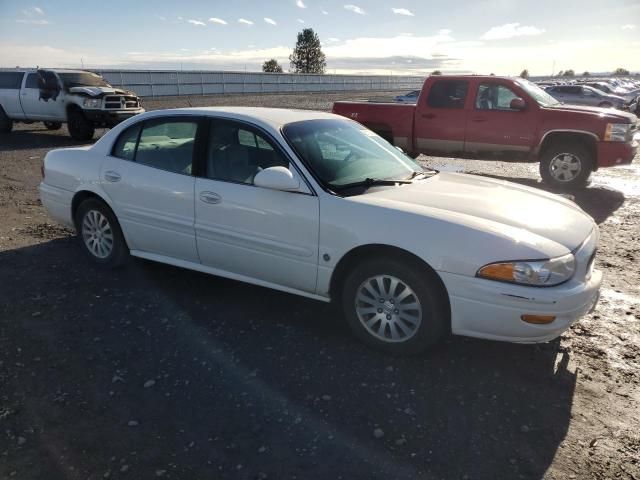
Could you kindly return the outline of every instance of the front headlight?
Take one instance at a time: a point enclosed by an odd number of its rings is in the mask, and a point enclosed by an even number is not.
[[[476,275],[482,278],[531,286],[554,286],[569,280],[573,275],[575,271],[575,259],[572,253],[547,260],[533,261],[524,261],[502,262],[489,264],[479,269]]]
[[[627,140],[627,136],[631,126],[631,124],[622,124],[608,123],[605,132],[604,141],[615,141],[624,142]]]
[[[100,108],[101,106],[102,100],[100,99],[86,98],[83,103],[84,107],[91,108]]]

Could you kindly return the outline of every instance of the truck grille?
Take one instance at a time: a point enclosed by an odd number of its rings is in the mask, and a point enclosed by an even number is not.
[[[135,109],[139,108],[139,102],[137,97],[133,96],[115,96],[106,96],[104,102],[104,108],[110,110],[120,110]]]

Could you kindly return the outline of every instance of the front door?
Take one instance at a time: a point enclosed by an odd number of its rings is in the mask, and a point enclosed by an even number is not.
[[[199,256],[203,265],[257,281],[315,293],[318,262],[319,203],[317,198],[304,184],[299,192],[280,191],[257,187],[253,183],[254,176],[262,169],[274,166],[286,166],[296,176],[300,177],[283,151],[262,132],[244,124],[225,120],[212,120],[202,176],[195,180],[195,226]]]
[[[502,152],[527,153],[532,149],[538,107],[529,101],[522,110],[511,109],[511,100],[523,97],[510,86],[491,81],[480,83],[477,90],[473,108],[467,120],[467,130],[465,142],[465,152],[483,153],[488,152]]]
[[[24,82],[24,86],[21,92],[21,104],[27,119],[32,120],[41,120],[60,121],[66,117],[66,106],[64,100],[64,94],[61,87],[60,80],[54,72],[45,70],[40,70],[36,73],[28,73],[25,78]]]
[[[416,105],[416,114],[414,132],[416,149],[421,152],[427,152],[450,153],[463,151],[465,136],[465,125],[467,114],[465,107],[466,99],[470,83],[466,80],[454,80],[442,79],[432,82],[426,100],[422,96],[419,101],[425,103]]]
[[[135,125],[122,132],[110,155],[103,161],[100,182],[110,198],[130,249],[192,262],[199,263],[195,241],[194,222],[194,189],[195,179],[191,174],[198,118],[188,117],[153,118]]]

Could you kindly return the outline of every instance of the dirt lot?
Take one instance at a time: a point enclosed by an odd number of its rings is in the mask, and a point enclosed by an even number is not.
[[[330,306],[277,292],[144,261],[134,261],[116,272],[98,270],[82,255],[70,231],[52,224],[38,200],[41,159],[50,149],[74,145],[63,130],[51,133],[34,124],[0,136],[0,478],[26,479],[218,479],[394,479],[399,478],[452,479],[640,479],[640,267],[640,157],[630,166],[596,172],[590,187],[577,195],[576,201],[600,223],[602,239],[596,266],[606,273],[599,307],[556,341],[540,345],[513,345],[453,337],[435,350],[418,358],[393,358],[368,350],[352,338],[339,316]],[[356,95],[310,95],[192,97],[192,105],[255,105],[329,109],[333,100]],[[421,158],[428,166],[472,172],[537,186],[537,165]],[[148,109],[188,105],[185,99],[145,102]]]

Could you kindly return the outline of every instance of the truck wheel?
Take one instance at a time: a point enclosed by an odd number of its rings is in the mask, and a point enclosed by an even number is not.
[[[439,341],[448,331],[449,319],[446,295],[434,273],[420,269],[395,259],[372,259],[357,266],[346,278],[343,285],[342,304],[345,317],[354,334],[363,342],[375,348],[392,354],[407,355],[420,353]]]
[[[0,133],[10,133],[13,127],[13,122],[6,114],[2,108],[1,106],[0,109]]]
[[[49,130],[51,131],[58,130],[62,127],[62,123],[60,122],[50,122],[44,121],[46,122],[43,122],[45,127]]]
[[[68,128],[70,135],[74,140],[85,141],[91,140],[94,137],[95,129],[92,123],[88,121],[82,112],[75,110],[71,110],[68,115]]]
[[[578,143],[572,142],[559,142],[551,145],[545,150],[540,159],[540,174],[544,182],[553,187],[559,189],[569,189],[580,188],[585,186],[593,170],[594,159],[588,148]]]

